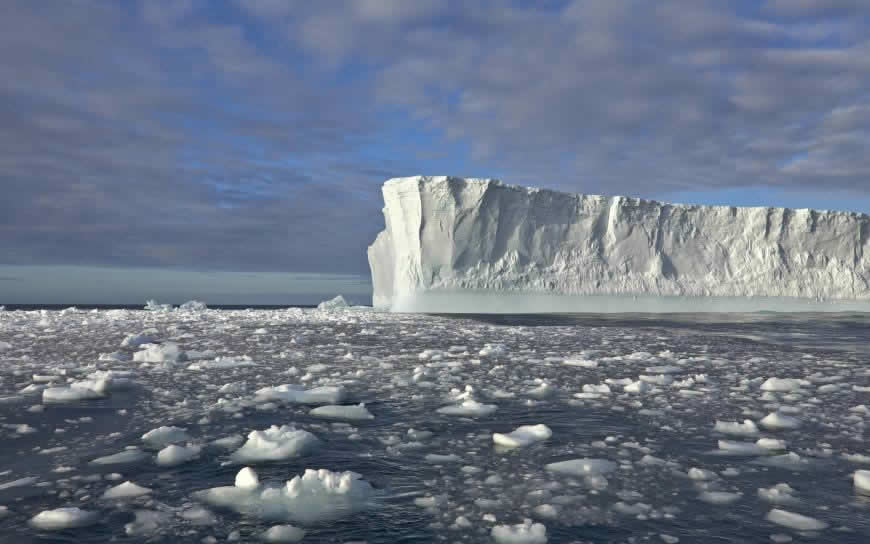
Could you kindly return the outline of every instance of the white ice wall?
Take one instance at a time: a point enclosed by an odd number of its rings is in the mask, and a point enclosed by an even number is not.
[[[631,198],[579,195],[505,185],[495,180],[421,176],[388,180],[383,187],[386,227],[369,249],[375,306],[390,307],[398,300],[433,293],[474,293],[720,297],[786,297],[870,301],[870,217],[857,213],[776,208],[679,205]]]

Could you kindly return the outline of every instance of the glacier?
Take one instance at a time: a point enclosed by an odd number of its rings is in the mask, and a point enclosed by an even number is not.
[[[505,184],[495,179],[436,176],[416,176],[386,180],[383,186],[385,228],[367,250],[373,285],[373,306],[403,312],[464,313],[751,311],[870,311],[870,216],[861,213],[802,209],[671,204],[630,197],[575,194]]]

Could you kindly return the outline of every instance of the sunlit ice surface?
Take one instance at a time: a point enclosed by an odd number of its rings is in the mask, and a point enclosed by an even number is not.
[[[0,536],[11,542],[222,542],[226,541],[379,542],[867,542],[870,537],[870,453],[865,428],[870,415],[869,320],[866,314],[774,313],[729,314],[437,315],[389,313],[332,304],[323,309],[142,311],[128,310],[0,311]]]

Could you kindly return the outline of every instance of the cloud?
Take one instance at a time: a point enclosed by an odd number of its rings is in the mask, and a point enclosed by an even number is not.
[[[366,269],[364,249],[382,225],[379,186],[385,177],[419,173],[500,176],[509,181],[573,190],[646,196],[757,185],[870,193],[870,162],[863,150],[870,138],[870,3],[844,0],[741,2],[674,0],[665,2],[576,0],[535,3],[486,0],[479,2],[289,2],[246,0],[216,4],[199,0],[124,2],[30,2],[10,1],[0,21],[0,250],[3,262],[176,266],[220,269],[360,272]]]

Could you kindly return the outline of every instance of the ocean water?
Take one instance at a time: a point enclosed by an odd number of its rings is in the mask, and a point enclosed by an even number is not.
[[[0,311],[0,506],[0,542],[261,542],[272,525],[289,523],[305,531],[303,542],[489,542],[528,518],[532,533],[554,542],[819,542],[862,543],[870,541],[870,499],[853,486],[853,472],[870,469],[870,444],[865,433],[870,411],[870,316],[865,314],[451,315],[388,314],[361,307],[323,311],[311,307],[160,312],[125,309]],[[274,425],[308,431],[318,442],[298,453],[286,442],[276,460],[238,463],[233,453],[251,433]],[[278,488],[307,469],[356,472],[364,483],[350,491],[324,485],[296,499],[271,494],[271,500],[249,501],[267,487]],[[155,461],[164,444],[143,442],[142,435],[165,425],[185,429],[177,443],[194,457],[173,467]],[[244,465],[255,469],[262,486],[221,507],[198,492],[230,485]],[[330,401],[309,396],[324,386],[341,406],[363,403],[373,419],[325,420],[311,410]],[[86,526],[47,530],[31,524],[39,512],[73,506],[86,512]],[[509,450],[495,444],[492,435],[539,423],[550,428],[550,438]],[[126,480],[151,491],[136,497],[109,500],[102,494]],[[127,450],[139,453],[134,461],[101,466],[91,461]],[[580,459],[567,474],[551,464]],[[312,506],[324,519],[305,519],[301,512]],[[439,412],[443,407],[462,407],[461,415]],[[236,436],[234,444],[213,441]]]

